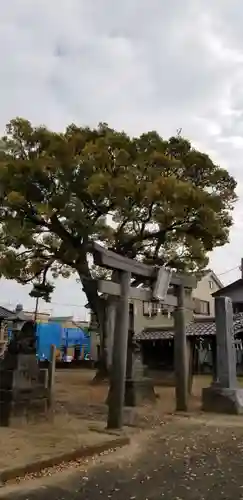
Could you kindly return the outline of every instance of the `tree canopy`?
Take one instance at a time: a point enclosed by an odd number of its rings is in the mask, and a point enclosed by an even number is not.
[[[43,126],[34,128],[28,120],[16,118],[6,126],[6,135],[1,139],[0,158],[0,194],[1,198],[0,215],[0,272],[2,276],[24,283],[33,282],[35,286],[33,294],[41,294],[47,301],[53,289],[50,277],[62,276],[67,277],[74,271],[78,274],[92,308],[97,313],[98,296],[92,284],[92,270],[88,258],[91,241],[98,241],[124,255],[161,265],[166,263],[176,269],[196,271],[206,267],[208,251],[227,242],[232,221],[232,211],[236,197],[236,181],[226,170],[213,163],[208,155],[194,149],[189,141],[178,135],[165,141],[155,130],[131,139],[126,133],[113,130],[106,124],[101,124],[96,128],[80,128],[72,124],[62,133],[52,132]]]

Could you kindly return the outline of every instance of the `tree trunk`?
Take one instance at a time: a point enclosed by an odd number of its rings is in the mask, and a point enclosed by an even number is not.
[[[103,311],[103,325],[101,329],[100,340],[100,355],[99,359],[97,372],[94,380],[96,381],[105,379],[109,377],[111,367],[112,363],[112,356],[114,336],[115,324],[116,312],[117,300],[113,297],[109,297],[104,300]]]
[[[105,316],[106,302],[104,298],[99,296],[97,291],[97,287],[96,280],[93,280],[90,275],[86,278],[83,274],[83,269],[80,269],[80,278],[83,286],[83,290],[88,300],[89,306],[92,311],[95,315],[97,324],[97,332],[100,336],[100,348],[98,353],[97,372],[94,379],[94,382],[99,382],[97,381],[104,380],[108,376],[107,361],[107,355],[105,347],[106,343],[105,320]]]
[[[83,290],[87,297],[90,307],[96,316],[97,324],[97,329],[100,336],[100,349],[98,355],[97,371],[93,381],[95,383],[101,382],[109,378],[109,370],[112,360],[112,352],[115,323],[116,306],[117,302],[116,298],[110,296],[107,298],[99,296],[97,292],[97,284],[95,278],[93,281],[91,278],[87,279],[82,276],[81,280],[83,285]],[[116,281],[118,277],[118,273],[113,270],[112,280]]]
[[[106,299],[98,297],[100,303],[98,307],[97,321],[100,338],[100,348],[98,354],[97,371],[93,380],[93,383],[98,383],[108,379],[109,375],[108,365],[107,350],[107,322],[106,318],[107,314],[107,303]]]

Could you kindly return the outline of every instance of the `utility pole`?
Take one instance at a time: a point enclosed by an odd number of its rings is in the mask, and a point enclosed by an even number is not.
[[[241,273],[241,277],[243,280],[243,258],[241,258],[241,268],[240,266]]]
[[[37,320],[38,311],[39,301],[39,296],[38,298],[37,296],[35,306],[34,319],[35,323]]]

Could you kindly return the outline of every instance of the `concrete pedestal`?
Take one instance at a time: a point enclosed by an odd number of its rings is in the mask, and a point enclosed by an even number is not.
[[[154,384],[152,379],[144,377],[144,378],[138,380],[130,379],[126,379],[125,386],[124,406],[129,407],[135,407],[141,405],[145,402],[155,403],[157,399],[154,389]],[[109,401],[111,396],[111,389],[110,387],[108,394],[105,404],[109,405]]]
[[[216,385],[211,386],[203,389],[202,396],[202,409],[206,412],[210,412],[230,414],[243,414],[243,389],[235,388],[236,389],[228,388],[223,388]]]
[[[138,380],[130,379],[126,379],[125,392],[125,406],[133,407],[138,406],[146,401],[154,403],[156,402],[156,393],[155,395],[153,380],[149,378],[144,377]]]
[[[37,398],[35,399],[27,397],[16,400],[0,402],[0,427],[14,427],[31,422],[40,422],[53,419],[53,413],[49,410],[47,398]]]
[[[51,418],[51,414],[48,407],[48,396],[49,394],[47,385],[48,379],[48,375],[47,370],[41,370],[38,365],[35,354],[25,354],[11,355],[8,352],[0,367],[0,427],[16,426],[22,422],[45,420]]]

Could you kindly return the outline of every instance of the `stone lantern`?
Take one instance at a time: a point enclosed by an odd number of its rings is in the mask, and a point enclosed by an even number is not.
[[[23,306],[19,303],[16,307],[15,311],[8,319],[11,325],[12,331],[11,342],[14,347],[15,352],[27,354],[36,354],[36,343],[35,326],[35,322],[26,315],[23,310]]]

